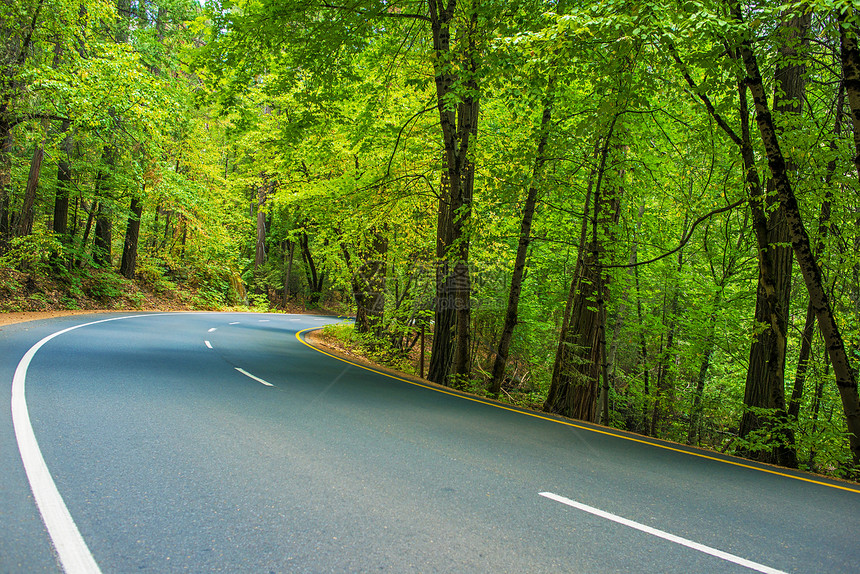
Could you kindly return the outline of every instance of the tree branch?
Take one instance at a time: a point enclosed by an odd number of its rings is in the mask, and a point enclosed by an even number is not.
[[[694,221],[687,235],[683,237],[679,245],[675,248],[652,259],[631,264],[600,265],[603,269],[620,268],[618,269],[631,268],[647,265],[658,261],[674,254],[684,248],[691,238],[696,227],[701,223],[714,216],[724,212],[732,210],[749,201],[745,198],[730,205],[720,208],[700,217]]]
[[[693,92],[704,104],[708,112],[736,145],[743,147],[743,140],[736,134],[717,111],[710,100],[707,95],[701,92],[681,59],[673,42],[667,38],[666,43],[670,53],[680,69],[682,75]]]

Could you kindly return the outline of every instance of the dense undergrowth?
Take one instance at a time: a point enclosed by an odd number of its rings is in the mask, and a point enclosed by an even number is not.
[[[429,350],[432,344],[432,335],[428,336],[425,342],[425,364],[423,374],[421,370],[421,350],[420,343],[405,351],[398,348],[383,337],[378,337],[371,333],[360,333],[356,331],[352,322],[345,321],[341,323],[328,325],[323,328],[320,334],[323,343],[347,355],[414,376],[425,377],[429,356]],[[478,396],[495,399],[516,406],[540,410],[546,397],[547,385],[535,385],[530,381],[518,377],[505,379],[499,394],[490,393],[483,379],[453,379],[450,387]]]
[[[13,240],[7,252],[0,256],[0,313],[45,311],[134,309],[139,310],[238,310],[264,312],[280,310],[303,312],[307,309],[302,301],[271,302],[268,297],[246,293],[241,277],[234,271],[209,264],[196,266],[193,261],[179,262],[168,257],[142,254],[133,280],[125,278],[112,267],[105,268],[95,265],[91,258],[63,244],[51,233],[42,232]]]

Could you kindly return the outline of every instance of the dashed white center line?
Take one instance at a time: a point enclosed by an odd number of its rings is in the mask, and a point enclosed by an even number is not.
[[[229,325],[236,325],[241,323],[237,321],[238,322],[230,322]]]
[[[263,319],[259,320],[259,322],[270,322],[270,320],[268,319]]]
[[[722,559],[756,571],[768,574],[788,574],[783,571],[760,564],[737,556],[645,525],[572,500],[550,492],[541,492],[539,495],[566,505],[649,534]]]
[[[208,330],[209,333],[213,332],[217,330],[218,329],[213,327]]]
[[[210,349],[213,349],[213,347],[209,340],[205,340],[204,342],[206,346]]]
[[[254,375],[249,373],[243,369],[235,366],[235,370],[252,379],[262,384],[270,387],[274,387],[274,385]]]

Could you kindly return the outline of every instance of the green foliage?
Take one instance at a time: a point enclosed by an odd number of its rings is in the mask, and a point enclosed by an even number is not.
[[[83,282],[83,290],[85,294],[98,300],[106,304],[114,304],[127,287],[125,280],[114,273],[107,271],[94,270],[88,278]]]
[[[55,272],[63,262],[64,247],[54,234],[47,232],[12,238],[9,249],[0,256],[0,267],[10,267],[16,270],[38,276],[46,276]]]
[[[146,259],[137,266],[137,276],[142,283],[158,294],[162,294],[176,289],[176,284],[165,277],[167,270],[153,259]]]
[[[327,325],[322,329],[323,337],[334,340],[341,345],[348,351],[354,351],[359,355],[377,363],[411,374],[415,374],[415,368],[409,358],[400,350],[394,347],[389,340],[377,337],[370,333],[358,333],[350,321],[336,324]]]

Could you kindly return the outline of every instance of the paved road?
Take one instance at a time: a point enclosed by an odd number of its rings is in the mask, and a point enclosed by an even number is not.
[[[16,325],[0,329],[0,389],[10,398],[15,370],[27,350],[48,335],[90,321],[102,321],[56,335],[35,352],[26,372],[26,407],[41,454],[89,555],[102,572],[680,572],[860,572],[860,488],[803,475],[758,470],[737,459],[722,461],[550,419],[492,405],[387,377],[321,354],[298,341],[296,332],[332,320],[310,316],[199,313],[138,316],[107,321],[112,316],[74,317]],[[8,408],[0,416],[0,572],[60,572],[59,558],[31,493]]]

